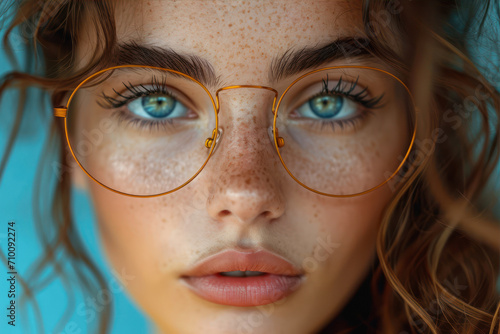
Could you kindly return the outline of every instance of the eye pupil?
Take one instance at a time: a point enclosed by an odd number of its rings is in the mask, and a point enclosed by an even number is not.
[[[319,96],[309,100],[309,104],[311,109],[317,116],[325,118],[332,117],[339,113],[342,108],[343,104],[343,97],[339,96]]]
[[[147,96],[143,97],[141,103],[144,110],[146,112],[153,117],[160,118],[168,116],[175,108],[177,101],[173,98],[168,96],[158,95]]]

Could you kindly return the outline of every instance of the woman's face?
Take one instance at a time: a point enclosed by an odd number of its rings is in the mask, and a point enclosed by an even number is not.
[[[320,195],[306,189],[293,180],[283,167],[269,138],[267,131],[273,120],[271,110],[273,94],[265,89],[240,88],[220,92],[219,127],[224,130],[220,143],[202,172],[186,186],[170,194],[151,198],[134,198],[111,192],[77,171],[75,181],[87,188],[93,200],[106,255],[116,271],[127,275],[125,285],[131,296],[163,333],[311,333],[322,327],[343,308],[361,283],[374,259],[376,235],[382,212],[392,193],[386,186],[364,195],[348,198],[335,198]],[[201,57],[211,64],[218,82],[207,87],[213,97],[217,88],[232,85],[258,85],[275,87],[280,94],[297,76],[314,68],[271,80],[269,74],[273,59],[288,51],[323,46],[336,40],[362,36],[361,8],[356,1],[250,1],[219,0],[215,1],[158,1],[118,3],[116,15],[119,43],[134,43],[148,47],[156,46],[171,49],[178,53]],[[221,300],[208,300],[193,291],[184,278],[192,267],[209,256],[229,249],[249,253],[264,249],[286,259],[303,274],[297,287],[276,297],[234,296]],[[398,151],[405,142],[402,121],[388,110],[386,118],[368,118],[372,125],[366,124],[361,127],[365,134],[377,139],[364,146],[338,138],[344,149],[327,151],[340,161],[353,160],[369,171],[377,168],[388,152]],[[139,166],[165,165],[162,156],[150,151],[145,154],[133,154],[136,133],[128,135],[117,131],[115,138],[123,137],[123,145],[89,156],[88,164],[105,174],[113,174],[121,185],[142,181],[121,179],[113,168],[128,161]],[[352,58],[345,54],[340,58],[316,65],[316,68],[341,65],[374,65],[374,61],[364,57]],[[316,166],[309,157],[296,165],[313,174],[325,161],[319,156]],[[101,117],[89,112],[85,121],[88,128],[96,127]],[[83,40],[78,55],[83,60],[87,58],[91,40]],[[345,185],[353,175],[342,174]],[[399,142],[383,137],[390,132]],[[161,186],[163,179],[156,176],[154,183]],[[325,177],[322,183],[334,182],[332,178]],[[117,156],[126,157],[127,161],[117,161]],[[253,278],[226,278],[226,280],[240,280]]]

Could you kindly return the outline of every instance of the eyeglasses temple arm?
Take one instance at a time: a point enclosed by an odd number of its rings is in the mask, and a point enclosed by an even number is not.
[[[67,113],[67,108],[65,107],[60,106],[58,107],[54,107],[54,116],[57,117],[66,117]]]

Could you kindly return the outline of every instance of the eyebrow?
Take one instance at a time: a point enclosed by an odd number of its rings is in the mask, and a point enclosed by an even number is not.
[[[311,47],[307,47],[297,50],[289,49],[280,56],[273,59],[270,66],[269,77],[270,82],[274,82],[283,78],[294,75],[306,70],[311,70],[317,68],[322,65],[343,59],[368,58],[375,58],[373,48],[368,39],[364,38],[346,37],[334,41],[323,46]]]
[[[316,68],[327,63],[342,59],[365,58],[373,57],[373,50],[367,38],[345,37],[324,45],[299,49],[290,48],[282,54],[273,58],[270,65],[268,76],[269,81],[273,83],[279,80],[299,73],[306,70]],[[118,44],[117,57],[113,65],[125,65],[129,64],[160,67],[174,70],[191,76],[206,86],[216,87],[221,83],[220,76],[216,75],[214,68],[209,61],[196,55],[178,53],[172,49],[167,47],[141,45],[134,41]]]
[[[199,81],[206,86],[214,86],[218,85],[220,80],[215,74],[215,70],[209,61],[196,55],[180,54],[170,48],[155,46],[151,46],[141,45],[136,42],[135,41],[119,44],[116,51],[117,55],[114,65],[138,65],[158,67],[170,69],[189,75]]]

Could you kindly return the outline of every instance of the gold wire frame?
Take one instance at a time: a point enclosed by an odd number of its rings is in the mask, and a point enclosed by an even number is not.
[[[211,145],[217,143],[218,131],[218,115],[220,106],[219,101],[219,93],[224,90],[240,88],[247,88],[264,89],[274,92],[274,97],[271,111],[274,115],[272,128],[273,134],[273,140],[277,154],[283,166],[292,179],[305,188],[315,193],[330,197],[344,198],[364,195],[381,187],[391,180],[400,170],[406,161],[414,144],[417,128],[417,109],[414,102],[413,96],[406,84],[390,72],[380,69],[372,67],[351,65],[327,67],[314,70],[307,73],[299,77],[292,82],[281,95],[278,100],[278,93],[274,88],[265,86],[253,85],[235,85],[219,88],[216,92],[216,97],[215,101],[207,88],[201,82],[190,76],[178,71],[154,66],[136,65],[131,65],[114,66],[104,69],[92,74],[83,80],[72,92],[65,106],[54,107],[54,116],[60,118],[64,118],[64,125],[66,141],[70,150],[71,154],[79,166],[85,173],[89,177],[98,184],[103,187],[116,193],[132,197],[139,197],[143,198],[156,197],[168,194],[178,190],[191,182],[203,169],[209,160],[213,153],[216,145]],[[67,121],[68,108],[77,91],[87,82],[93,78],[105,72],[121,68],[133,68],[135,67],[152,69],[174,73],[184,77],[193,81],[203,88],[211,100],[215,116],[215,128],[212,132],[212,137],[207,138],[205,142],[205,146],[210,149],[208,156],[203,164],[193,176],[181,185],[171,190],[157,194],[147,195],[140,195],[132,194],[116,190],[102,183],[93,177],[81,164],[74,153],[73,148],[69,139]],[[399,82],[405,89],[410,97],[411,103],[414,113],[414,123],[412,137],[407,151],[403,159],[396,170],[383,182],[376,186],[364,191],[353,194],[343,195],[336,195],[321,192],[307,186],[298,180],[290,171],[283,160],[279,148],[285,146],[285,140],[279,136],[276,126],[277,112],[285,94],[294,86],[294,84],[303,78],[321,71],[344,68],[354,68],[375,70],[388,75]]]

